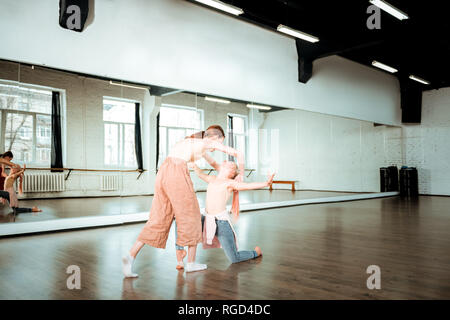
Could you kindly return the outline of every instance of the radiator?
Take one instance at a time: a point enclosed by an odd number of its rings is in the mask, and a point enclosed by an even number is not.
[[[110,175],[104,175],[100,177],[101,181],[100,183],[101,187],[101,191],[114,191],[119,189],[119,178],[118,176]]]
[[[65,180],[64,173],[24,173],[23,188],[23,192],[60,192],[65,190]],[[19,178],[15,181],[18,182]]]

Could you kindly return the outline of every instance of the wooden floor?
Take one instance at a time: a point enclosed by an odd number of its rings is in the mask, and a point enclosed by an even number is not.
[[[141,276],[136,279],[122,279],[120,257],[132,244],[143,224],[0,239],[0,299],[300,299],[450,299],[450,197],[424,197],[412,202],[393,197],[389,198],[338,203],[309,205],[243,213],[237,228],[241,248],[252,249],[256,244],[262,247],[264,257],[230,266],[221,249],[199,250],[198,261],[208,263],[208,270],[189,274],[175,270],[174,238],[172,229],[166,250],[145,247],[137,258],[135,269]],[[78,265],[81,269],[81,290],[67,290],[65,269],[70,265]],[[369,290],[366,286],[368,265],[378,265],[381,269],[381,290]]]

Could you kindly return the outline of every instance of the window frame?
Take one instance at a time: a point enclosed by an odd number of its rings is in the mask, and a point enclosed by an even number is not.
[[[51,168],[51,155],[48,164],[43,166],[42,163],[36,162],[37,148],[37,123],[36,119],[38,115],[48,116],[52,117],[52,109],[49,114],[38,112],[9,109],[0,109],[1,116],[0,135],[0,150],[9,151],[5,149],[6,145],[6,121],[8,113],[15,113],[31,115],[33,116],[33,123],[32,142],[33,140],[32,157],[33,161],[29,162],[26,162],[27,166],[32,167],[38,167]],[[28,89],[43,90],[53,92],[60,92],[61,122],[62,131],[61,134],[61,138],[63,150],[63,160],[65,164],[67,150],[66,145],[67,129],[66,125],[66,90],[64,89],[30,83],[26,83],[4,79],[0,79],[0,84],[21,87]],[[52,137],[52,131],[50,127],[50,140]],[[23,164],[20,160],[18,164]],[[50,148],[50,155],[51,153],[51,146]]]
[[[244,134],[238,133],[233,132],[233,137],[240,136],[244,136],[245,140],[245,148],[244,152],[245,162],[245,166],[249,165],[248,164],[248,156],[247,158],[248,152],[249,135],[248,132],[249,128],[248,121],[248,115],[232,113],[227,113],[227,131],[228,137],[230,137],[229,126],[230,117],[234,118],[235,117],[243,118],[244,120]],[[230,139],[228,139],[228,146],[230,146]],[[234,148],[236,147],[234,144]]]
[[[165,135],[166,139],[164,148],[165,148],[166,153],[165,151],[166,156],[166,158],[169,152],[169,134],[168,136],[169,129],[180,129],[189,130],[196,130],[200,131],[204,130],[204,110],[198,108],[180,105],[169,104],[163,103],[161,107],[177,109],[181,109],[199,112],[200,116],[200,128],[196,128],[180,127],[171,126],[159,125],[159,129],[160,131],[162,127],[163,128],[165,129]],[[160,156],[158,160],[158,169],[162,162],[165,160],[161,158],[161,153],[160,151]],[[161,147],[161,143],[160,141],[160,145]]]
[[[142,102],[138,100],[118,97],[108,96],[103,96],[102,101],[102,114],[103,130],[103,134],[105,134],[105,128],[105,124],[113,124],[118,125],[118,136],[117,138],[119,150],[119,157],[122,157],[119,160],[119,164],[115,165],[107,164],[105,162],[105,135],[103,136],[103,164],[105,168],[112,169],[130,169],[137,168],[137,163],[136,152],[137,151],[133,150],[135,159],[135,163],[130,166],[126,166],[124,160],[125,154],[124,150],[125,146],[125,125],[131,125],[135,128],[136,125],[135,118],[133,123],[125,122],[119,122],[103,120],[104,100],[111,100],[135,104],[138,103],[142,106]],[[141,112],[140,117],[141,119]],[[122,148],[122,150],[119,149]]]

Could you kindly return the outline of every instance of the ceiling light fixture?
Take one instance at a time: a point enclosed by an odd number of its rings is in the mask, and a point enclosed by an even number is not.
[[[250,108],[254,109],[267,110],[271,110],[271,107],[267,106],[256,105],[252,104],[247,104],[247,107]]]
[[[194,0],[201,3],[215,8],[222,11],[235,15],[240,15],[244,13],[244,11],[240,8],[227,4],[217,0]]]
[[[205,100],[215,102],[227,104],[228,104],[232,101],[217,98],[211,97],[206,96],[205,99]]]
[[[385,1],[381,0],[369,0],[369,2],[375,5],[381,9],[392,15],[398,19],[400,20],[409,19],[408,15],[403,12]]]
[[[372,65],[379,68],[389,72],[394,73],[398,71],[398,70],[394,68],[377,61],[374,60],[372,63]]]
[[[131,88],[144,90],[148,90],[148,88],[135,86],[123,84],[121,83],[114,83],[111,79],[109,83],[112,85],[120,86],[125,87]]]
[[[409,78],[416,81],[421,83],[424,84],[429,85],[430,83],[430,82],[419,77],[412,75],[410,75]]]
[[[315,36],[302,32],[280,24],[277,28],[278,31],[295,37],[314,43],[319,41],[319,38],[315,37]]]

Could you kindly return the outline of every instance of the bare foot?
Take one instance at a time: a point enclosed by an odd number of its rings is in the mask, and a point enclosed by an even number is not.
[[[256,246],[254,250],[257,252],[257,257],[261,256],[262,254],[261,248],[258,246]]]
[[[32,212],[42,212],[42,210],[37,207],[33,207],[32,210]]]
[[[184,269],[184,264],[183,260],[187,254],[185,250],[176,250],[176,254],[178,263],[177,264],[176,269]]]

